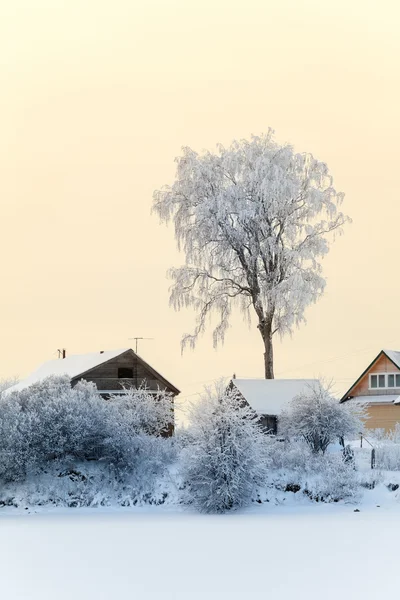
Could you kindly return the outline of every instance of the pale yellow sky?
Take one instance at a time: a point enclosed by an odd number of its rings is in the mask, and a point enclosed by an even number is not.
[[[324,298],[307,312],[308,323],[275,347],[277,377],[335,377],[338,390],[344,390],[382,347],[400,348],[398,242],[400,216],[399,141],[400,125],[400,8],[397,1],[335,0],[200,0],[159,0],[136,2],[132,0],[3,0],[0,4],[0,202],[1,232],[0,376],[25,375],[63,346],[71,354],[129,346],[128,338],[136,335],[156,338],[141,343],[140,354],[190,397],[201,389],[202,383],[224,375],[263,376],[262,345],[256,329],[250,331],[237,315],[223,347],[215,352],[207,335],[195,351],[180,355],[180,335],[192,327],[193,313],[174,313],[168,306],[167,268],[184,260],[176,251],[172,228],[162,227],[150,212],[153,190],[174,179],[174,159],[184,144],[199,150],[275,128],[278,140],[292,142],[298,150],[309,151],[329,164],[337,188],[346,192],[344,210],[354,219],[324,262],[328,285]]]

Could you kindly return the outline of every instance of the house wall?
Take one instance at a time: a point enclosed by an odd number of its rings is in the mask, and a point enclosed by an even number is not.
[[[157,379],[153,373],[145,368],[133,353],[129,351],[89,371],[80,378],[71,380],[74,386],[82,378],[88,381],[95,383],[99,390],[121,390],[123,386],[136,388],[144,385],[149,389],[153,391],[161,389],[174,393],[175,392],[160,379]],[[132,368],[134,377],[123,379],[118,378],[118,369],[122,367]]]
[[[398,405],[389,404],[383,405],[378,404],[376,405],[370,405],[367,410],[368,418],[365,423],[366,429],[374,429],[381,428],[388,432],[394,429],[396,423],[400,423],[400,406]]]
[[[382,389],[377,389],[369,390],[369,374],[374,373],[395,373],[400,371],[385,355],[382,355],[365,374],[361,380],[350,390],[349,395],[354,396],[363,396],[392,395],[398,393],[400,394],[400,388]]]

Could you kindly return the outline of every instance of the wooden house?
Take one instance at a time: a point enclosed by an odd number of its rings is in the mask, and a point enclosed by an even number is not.
[[[239,379],[233,378],[228,386],[235,388],[239,391],[241,397],[260,417],[261,422],[265,430],[273,434],[279,434],[279,417],[282,412],[289,407],[292,400],[298,395],[312,388],[317,381],[313,379]]]
[[[394,429],[395,425],[400,422],[400,351],[386,350],[381,350],[375,358],[367,367],[344,395],[341,399],[342,403],[356,399],[366,404],[368,418],[365,424],[367,428],[374,429],[383,429],[387,432]]]
[[[143,387],[155,394],[160,390],[165,390],[171,394],[172,399],[181,392],[130,348],[112,351],[103,351],[81,355],[73,355],[44,363],[38,369],[25,379],[8,389],[7,394],[17,390],[21,390],[50,376],[60,375],[67,375],[70,379],[73,387],[82,379],[95,384],[100,395],[105,398],[115,395],[124,393],[124,388],[131,388],[136,389]],[[174,429],[171,423],[170,432]]]

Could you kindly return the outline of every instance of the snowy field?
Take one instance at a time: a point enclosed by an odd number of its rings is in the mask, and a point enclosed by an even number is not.
[[[392,596],[400,583],[398,564],[398,538],[400,534],[400,507],[392,494],[390,503],[377,506],[379,494],[374,491],[368,494],[368,505],[362,504],[356,513],[354,505],[329,505],[313,504],[298,506],[256,506],[248,511],[220,516],[205,516],[179,512],[161,508],[105,510],[95,509],[65,509],[59,512],[27,513],[13,512],[8,509],[0,513],[1,538],[0,561],[0,597],[9,600],[113,600],[124,599],[203,600],[275,598],[279,600],[307,599],[335,600],[339,599],[377,599]]]

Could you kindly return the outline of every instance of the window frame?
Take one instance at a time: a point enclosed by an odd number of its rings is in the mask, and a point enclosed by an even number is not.
[[[369,373],[369,385],[368,389],[371,391],[388,390],[393,390],[400,389],[400,371],[393,372],[381,373],[377,372],[373,373]],[[388,383],[389,376],[394,376],[394,386],[389,386]],[[379,379],[383,376],[384,378],[384,386],[379,386]],[[377,383],[376,387],[372,387],[372,377],[376,377],[376,383]]]

